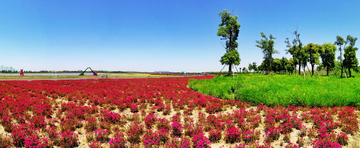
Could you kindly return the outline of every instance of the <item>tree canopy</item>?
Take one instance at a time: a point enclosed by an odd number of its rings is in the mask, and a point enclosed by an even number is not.
[[[343,54],[342,56],[342,50],[345,46],[346,48],[347,41],[344,40],[341,36],[338,36],[337,35],[336,40],[334,44],[338,46],[339,46],[340,55],[339,57],[341,65],[341,78],[343,74],[343,67],[344,67],[342,58]]]
[[[255,72],[258,71],[258,67],[256,62],[253,62],[252,67],[252,68]]]
[[[239,56],[239,54],[237,50],[232,50],[227,52],[226,52],[224,56],[222,56],[220,61],[222,65],[230,65],[232,64],[239,65],[241,60]]]
[[[354,48],[356,40],[358,39],[353,37],[349,35],[347,37],[347,42],[351,45],[346,47],[345,47],[344,51],[345,51],[344,55],[344,59],[343,64],[345,68],[348,68],[349,73],[349,77],[351,77],[351,71],[350,69],[354,67],[357,67],[358,63],[359,65],[358,60],[356,56],[356,52],[358,49],[359,48],[355,47]]]
[[[287,63],[286,65],[286,69],[287,71],[292,73],[295,69],[294,59],[292,58],[290,58]]]
[[[300,35],[297,30],[292,33],[295,37],[291,42],[288,37],[284,42],[287,44],[285,50],[287,54],[290,53],[293,57],[289,59],[282,57],[281,59],[272,57],[275,54],[280,52],[274,49],[275,40],[276,38],[271,34],[268,36],[261,32],[261,39],[256,41],[256,47],[260,48],[264,54],[262,63],[258,66],[254,63],[249,63],[248,67],[242,67],[243,72],[252,70],[270,73],[271,71],[283,73],[297,73],[297,67],[300,76],[301,72],[303,68],[303,75],[305,80],[305,73],[310,72],[313,77],[315,70],[315,65],[318,65],[318,71],[326,67],[326,75],[329,75],[329,70],[334,71],[334,75],[339,74],[341,68],[341,78],[342,76],[344,67],[348,69],[344,71],[347,78],[347,70],[349,71],[349,75],[351,78],[351,70],[360,71],[358,65],[359,63],[356,57],[356,52],[358,49],[355,45],[357,38],[348,35],[345,41],[341,36],[336,36],[336,40],[333,44],[329,43],[325,43],[322,45],[311,43],[309,43],[304,46],[300,39]],[[220,61],[222,65],[229,65],[229,74],[231,74],[232,65],[239,65],[241,60],[239,56],[237,39],[238,38],[240,25],[237,21],[238,17],[225,9],[218,14],[221,18],[217,35],[222,37],[221,39],[226,41],[226,52],[224,56],[222,56]],[[335,61],[335,52],[337,49],[336,44],[340,52],[339,61]],[[309,62],[311,66],[311,70],[309,70],[308,63]],[[342,50],[346,51],[342,56]],[[349,42],[349,46],[345,46],[348,44]],[[321,64],[320,61],[320,56],[321,58]]]
[[[321,51],[321,46],[317,44],[316,44],[311,43],[307,44],[304,48],[308,55],[310,64],[311,64],[312,68],[312,75],[314,75],[314,66],[315,64],[319,64],[320,63],[319,58],[319,51]]]
[[[219,25],[218,31],[217,32],[217,36],[222,36],[221,40],[226,40],[226,44],[225,45],[226,51],[225,55],[222,56],[220,61],[222,65],[227,64],[225,65],[229,65],[229,69],[228,74],[230,75],[232,71],[232,66],[233,64],[238,65],[240,64],[240,59],[238,51],[235,49],[238,47],[238,43],[236,42],[237,38],[238,38],[240,25],[237,20],[238,16],[231,13],[224,9],[223,11],[218,14],[221,18],[221,22]]]
[[[278,51],[274,49],[274,39],[276,39],[271,33],[269,37],[269,39],[262,31],[261,33],[261,37],[264,39],[258,40],[256,41],[257,45],[255,45],[261,49],[264,55],[264,59],[268,66],[270,67],[267,67],[268,70],[272,70],[272,62],[273,60],[272,55],[276,53],[278,53]]]
[[[290,43],[289,38],[286,38],[285,42],[287,45],[286,47],[290,48],[285,50],[287,55],[289,52],[292,56],[292,60],[293,58],[292,64],[294,64],[294,68],[296,68],[296,66],[299,62],[298,60],[299,56],[298,58],[299,55],[297,54],[298,52],[297,40],[295,38],[292,42],[292,44]]]
[[[324,43],[322,46],[320,54],[322,61],[323,66],[326,67],[327,67],[327,74],[328,76],[329,72],[330,69],[335,67],[335,51],[337,50],[335,45],[334,45],[330,43]]]
[[[286,57],[282,57],[282,59],[280,59],[281,67],[280,71],[281,70],[282,71],[286,71],[287,70],[286,65],[287,67],[288,59]]]
[[[280,71],[281,69],[281,62],[279,58],[275,58],[274,60],[273,58],[272,65],[272,70],[276,72],[276,71]]]
[[[253,65],[250,63],[249,62],[248,69],[250,72],[253,68]]]

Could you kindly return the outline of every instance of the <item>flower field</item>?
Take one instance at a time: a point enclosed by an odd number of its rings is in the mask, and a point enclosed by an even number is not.
[[[16,81],[0,81],[0,147],[30,147],[34,146],[43,147],[112,147],[116,148],[133,147],[143,147],[150,148],[154,147],[175,148],[234,147],[232,148],[255,147],[360,147],[359,124],[360,107],[350,107],[316,108],[287,106],[289,107],[281,107],[252,106],[248,103],[231,100],[223,100],[195,92],[187,87],[189,78],[202,79],[210,79],[214,76],[199,76],[197,77],[165,78],[113,79],[56,80]]]

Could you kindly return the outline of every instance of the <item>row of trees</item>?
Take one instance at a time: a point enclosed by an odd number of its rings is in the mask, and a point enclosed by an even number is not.
[[[286,57],[282,57],[281,59],[276,58],[271,61],[271,63],[266,63],[267,62],[263,62],[260,64],[262,65],[256,66],[256,62],[249,64],[248,68],[250,71],[253,70],[256,72],[267,71],[271,71],[283,73],[290,72],[288,73],[293,73],[293,72],[295,69],[294,62],[293,58],[290,58],[289,61]],[[271,69],[268,69],[269,66],[270,68],[270,64],[271,64]]]
[[[349,77],[351,77],[351,68],[355,68],[358,64],[358,60],[356,57],[356,52],[358,49],[355,45],[357,38],[348,35],[345,41],[341,36],[337,36],[334,44],[329,43],[325,43],[322,45],[310,43],[304,46],[303,45],[300,39],[300,34],[296,31],[294,31],[295,38],[290,44],[289,38],[286,38],[285,42],[287,45],[286,54],[290,53],[293,57],[288,60],[284,57],[282,59],[272,58],[272,54],[278,53],[273,47],[275,37],[270,34],[269,39],[262,33],[260,34],[263,39],[256,41],[257,47],[261,48],[264,54],[264,62],[260,65],[263,70],[274,71],[280,71],[282,70],[293,71],[298,64],[299,71],[299,76],[302,67],[304,72],[308,62],[311,66],[311,74],[314,75],[314,66],[320,64],[320,56],[322,61],[323,66],[327,68],[327,75],[329,74],[329,70],[335,66],[335,51],[337,50],[336,45],[339,46],[340,54],[338,58],[340,61],[342,69],[341,72],[341,76],[342,78],[344,68],[347,68],[349,73]],[[342,49],[345,49],[344,59],[343,61]],[[349,46],[345,45],[349,42]],[[346,71],[345,75],[346,77]]]
[[[262,31],[261,34],[262,39],[256,41],[256,46],[261,49],[264,55],[264,60],[258,67],[255,62],[249,65],[248,69],[258,71],[284,71],[293,72],[297,66],[298,68],[299,76],[302,67],[304,72],[308,64],[308,62],[311,66],[311,74],[314,75],[314,66],[320,64],[320,58],[321,56],[322,65],[327,68],[327,75],[329,74],[329,70],[335,66],[335,53],[337,49],[336,46],[339,46],[340,56],[337,58],[340,60],[341,68],[341,78],[343,75],[343,69],[347,67],[350,78],[351,76],[351,68],[357,67],[358,63],[358,59],[356,57],[356,52],[359,48],[354,47],[357,39],[358,38],[348,35],[345,41],[341,36],[337,36],[334,44],[329,43],[325,43],[322,45],[311,43],[304,46],[296,29],[292,34],[296,37],[290,42],[290,38],[286,38],[285,42],[287,46],[286,53],[292,55],[292,58],[288,59],[284,57],[280,59],[276,58],[274,60],[273,55],[279,53],[278,51],[274,49],[275,39],[276,39],[271,33],[268,38]],[[229,66],[228,74],[231,75],[232,67],[240,64],[240,57],[237,50],[238,44],[236,41],[239,34],[241,25],[237,22],[238,16],[231,13],[225,9],[218,14],[221,18],[217,35],[222,37],[221,40],[226,40],[225,49],[226,51],[224,56],[222,56],[220,61],[222,65]],[[343,49],[345,52],[344,56],[342,53]],[[244,71],[245,67],[239,69]],[[347,77],[346,70],[345,72],[345,77]],[[304,76],[305,79],[305,72]]]

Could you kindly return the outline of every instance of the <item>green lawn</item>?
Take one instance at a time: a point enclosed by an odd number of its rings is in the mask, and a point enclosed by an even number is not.
[[[233,77],[218,76],[210,80],[197,80],[191,79],[189,83],[190,88],[201,93],[224,99],[234,99],[250,103],[253,105],[257,105],[261,104],[269,106],[275,106],[279,105],[286,106],[290,105],[299,106],[324,107],[343,106],[360,106],[360,79],[355,76],[356,78],[341,79],[336,77],[318,76],[311,77],[307,76],[305,81],[302,76],[286,75],[274,75],[252,74],[241,74],[235,76],[235,80]]]

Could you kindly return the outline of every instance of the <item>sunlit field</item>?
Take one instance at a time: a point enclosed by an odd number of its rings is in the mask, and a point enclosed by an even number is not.
[[[359,107],[336,107],[312,108],[308,106],[300,107],[289,106],[283,107],[268,107],[263,105],[253,106],[249,103],[233,100],[221,99],[195,92],[187,87],[189,78],[200,79],[210,79],[214,76],[201,76],[197,77],[155,78],[120,79],[94,79],[66,80],[0,81],[0,123],[0,146],[5,147],[30,147],[34,146],[43,147],[163,147],[280,147],[288,146],[293,147],[359,147]]]
[[[303,76],[285,75],[274,75],[252,74],[242,74],[235,77],[226,77],[222,76],[216,77],[210,80],[190,80],[189,87],[196,91],[216,97],[226,99],[233,99],[250,103],[256,105],[279,106],[277,105],[287,106],[291,105],[296,106],[323,107],[346,106],[354,106],[352,107],[360,106],[360,79],[356,76],[355,78],[341,79],[335,77],[317,76],[309,77],[308,75],[304,81]]]

